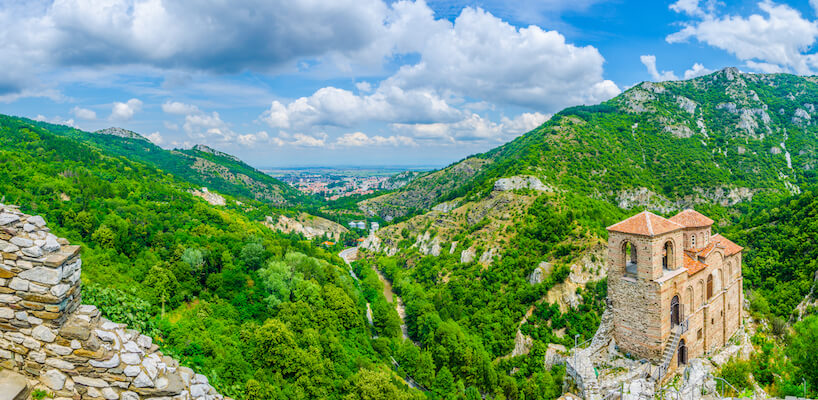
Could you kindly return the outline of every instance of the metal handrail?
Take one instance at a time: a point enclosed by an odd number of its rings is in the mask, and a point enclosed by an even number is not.
[[[740,391],[727,381],[723,378],[717,377],[711,374],[707,375],[712,378],[718,382],[718,381],[722,382],[722,390],[719,394],[720,397],[725,397],[723,392],[724,386],[724,384],[726,384],[732,389],[733,389],[736,395],[739,396],[741,395],[741,391]],[[716,384],[716,389],[718,393],[718,387]]]

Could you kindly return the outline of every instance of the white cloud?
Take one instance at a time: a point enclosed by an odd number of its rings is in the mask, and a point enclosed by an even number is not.
[[[667,42],[676,43],[693,39],[728,52],[749,65],[761,66],[766,71],[772,70],[771,66],[777,66],[786,71],[793,71],[800,74],[812,74],[818,66],[818,55],[809,52],[818,37],[818,24],[814,21],[804,18],[799,11],[787,5],[774,3],[768,0],[758,2],[759,9],[766,15],[754,14],[747,17],[732,15],[707,15],[699,20],[685,25],[683,29],[666,37]]]
[[[461,120],[451,123],[409,124],[392,124],[393,129],[410,135],[414,140],[425,141],[432,141],[440,143],[457,143],[481,141],[488,142],[503,142],[530,131],[545,122],[551,116],[539,113],[524,113],[512,119],[504,116],[499,124],[476,114],[469,114]]]
[[[653,80],[659,81],[674,80],[678,80],[678,77],[671,71],[665,71],[659,72],[656,66],[656,57],[653,55],[640,55],[640,60],[647,69]]]
[[[699,7],[699,0],[679,0],[669,6],[670,9],[679,13],[684,13],[693,16],[703,16],[704,14],[703,10]]]
[[[809,3],[815,13],[818,14],[818,0],[809,0]]]
[[[139,99],[133,98],[124,103],[122,102],[115,102],[112,107],[112,112],[109,119],[113,121],[127,121],[133,118],[136,112],[140,111],[142,107],[143,103]]]
[[[321,147],[325,146],[326,141],[326,137],[320,138],[303,134],[301,132],[296,134],[292,135],[292,140],[287,143],[293,146],[308,147]]]
[[[406,136],[396,135],[386,137],[377,135],[371,137],[362,132],[346,133],[335,141],[335,146],[346,147],[381,146],[417,146],[417,143],[411,138]]]
[[[270,138],[266,131],[260,131],[253,134],[246,134],[237,136],[238,143],[244,146],[250,147],[258,144],[268,142]]]
[[[362,82],[356,82],[355,85],[359,92],[366,93],[367,93],[371,92],[373,88],[372,87],[371,83],[364,81],[360,81]]]
[[[86,120],[96,120],[97,116],[95,111],[89,109],[83,108],[77,106],[73,108],[71,112],[78,118]]]
[[[552,116],[536,112],[534,113],[524,113],[513,119],[503,117],[502,124],[506,133],[513,134],[520,134],[528,132],[538,127],[548,120]]]
[[[168,121],[164,121],[163,124],[167,129],[174,131],[178,131],[179,129],[179,125],[176,123],[175,123]]]
[[[58,125],[64,125],[72,127],[76,129],[80,129],[79,128],[73,119],[65,119],[59,116],[56,116],[52,118],[48,118],[40,114],[33,118],[36,121],[45,122]]]
[[[157,131],[147,135],[147,137],[146,138],[152,142],[157,145],[160,145],[164,143],[164,139],[162,135]]]
[[[200,110],[196,106],[183,103],[179,102],[173,102],[169,101],[162,104],[162,108],[163,112],[170,114],[179,115],[184,115],[198,113]]]
[[[202,112],[186,115],[183,129],[189,137],[200,140],[204,139],[211,140],[216,140],[222,142],[229,142],[236,138],[236,133],[231,129],[227,123],[222,120],[218,112],[215,111],[209,114]]]
[[[405,91],[401,87],[381,85],[373,94],[359,96],[350,91],[333,87],[321,88],[311,96],[299,98],[285,105],[278,101],[273,101],[270,108],[261,115],[260,119],[274,128],[289,129],[307,129],[318,126],[328,126],[351,127],[367,121],[381,121],[402,123],[425,122],[440,120],[452,120],[458,118],[461,112],[450,105],[431,90],[415,90]]]
[[[762,62],[748,61],[747,60],[746,65],[750,68],[759,71],[763,73],[779,73],[786,72],[786,69],[776,64]]]
[[[664,71],[659,72],[656,63],[656,57],[653,55],[640,55],[640,60],[647,70],[653,80],[656,81],[679,80],[676,74],[672,71]],[[695,63],[691,68],[684,71],[683,76],[685,80],[712,73],[714,71],[705,67],[699,63]]]
[[[383,34],[368,47],[357,54],[360,59],[381,58],[404,54],[417,54],[417,63],[404,65],[395,73],[376,85],[366,82],[356,83],[357,92],[333,87],[324,87],[307,96],[288,101],[277,100],[258,118],[274,129],[290,130],[308,133],[323,132],[329,127],[355,128],[373,123],[385,123],[420,140],[462,141],[489,140],[493,141],[530,130],[547,118],[540,112],[523,113],[522,119],[492,121],[474,112],[512,105],[547,111],[556,111],[563,107],[578,104],[591,104],[606,100],[621,92],[613,82],[602,77],[604,59],[593,46],[582,47],[567,43],[565,37],[555,31],[546,31],[536,26],[517,28],[480,9],[464,8],[454,22],[435,18],[434,12],[423,2],[399,1],[391,5]],[[339,144],[369,143],[378,136],[347,134],[339,139]]]
[[[595,47],[589,46],[581,47],[568,43],[563,35],[555,31],[546,31],[536,26],[517,28],[480,9],[465,8],[453,23],[443,20],[434,20],[431,11],[423,3],[399,3],[395,5],[397,15],[389,27],[392,41],[398,51],[420,53],[420,62],[404,66],[385,84],[405,88],[432,88],[449,92],[456,96],[485,100],[496,103],[518,105],[548,111],[555,111],[569,105],[597,103],[615,96],[621,91],[612,81],[603,79],[604,59]]]
[[[713,70],[706,68],[700,63],[695,63],[692,67],[684,72],[684,78],[685,80],[709,74],[713,72]]]

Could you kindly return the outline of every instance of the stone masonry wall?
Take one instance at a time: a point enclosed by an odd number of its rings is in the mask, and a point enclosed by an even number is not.
[[[51,234],[43,217],[24,215],[16,207],[0,204],[0,311],[0,369],[19,371],[61,400],[75,399],[136,400],[144,399],[181,400],[220,400],[225,399],[210,386],[205,376],[197,374],[161,353],[150,337],[102,318],[95,306],[81,305],[81,267],[80,248]]]

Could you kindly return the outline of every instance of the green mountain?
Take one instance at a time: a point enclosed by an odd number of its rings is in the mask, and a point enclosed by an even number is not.
[[[420,392],[410,389],[391,368],[388,339],[373,340],[374,330],[367,322],[367,299],[341,259],[302,237],[277,234],[244,212],[247,207],[263,208],[265,204],[252,200],[240,207],[230,205],[214,207],[189,192],[197,186],[137,157],[123,157],[124,150],[160,152],[154,146],[137,144],[138,139],[90,134],[0,115],[0,203],[19,205],[24,212],[43,216],[53,233],[83,247],[83,302],[97,305],[110,320],[126,323],[153,337],[164,353],[205,374],[220,393],[239,399],[364,398],[374,384],[382,395],[397,399],[422,399]],[[202,157],[225,157],[204,152]]]
[[[67,136],[91,145],[109,154],[113,154],[151,165],[184,180],[217,192],[245,199],[252,199],[277,206],[292,207],[312,204],[315,201],[302,195],[294,188],[248,165],[236,157],[213,149],[204,145],[197,145],[190,149],[182,150],[164,150],[137,133],[120,128],[109,128],[92,133],[82,131],[68,127],[33,121],[28,122],[44,128],[56,134]]]
[[[554,188],[607,200],[627,208],[649,204],[660,210],[713,202],[726,205],[750,198],[759,191],[798,193],[799,185],[815,179],[816,152],[818,127],[814,122],[818,100],[818,78],[779,74],[748,74],[729,68],[691,80],[655,83],[645,82],[600,105],[573,107],[562,111],[538,128],[494,150],[473,156],[439,171],[415,180],[399,191],[362,202],[361,208],[386,217],[400,217],[419,210],[424,211],[439,203],[457,198],[478,199],[490,193],[497,178],[531,174]]]
[[[811,260],[815,216],[813,195],[806,191],[816,184],[816,166],[818,79],[784,74],[744,74],[730,68],[688,81],[643,83],[600,105],[573,107],[562,111],[541,126],[507,144],[417,178],[399,190],[358,203],[361,210],[397,222],[382,229],[365,241],[367,261],[392,281],[394,292],[403,299],[408,334],[422,345],[420,354],[395,356],[403,365],[427,357],[483,392],[515,396],[506,377],[513,375],[515,387],[561,381],[563,370],[532,366],[529,359],[540,357],[549,345],[572,346],[575,335],[581,341],[592,337],[599,323],[606,294],[606,226],[647,207],[665,216],[682,207],[694,207],[717,219],[717,230],[746,247],[746,290],[760,320],[793,322],[818,311],[812,294],[817,264]],[[788,352],[778,352],[753,364],[759,374],[787,373],[761,383],[773,393],[786,394],[806,368],[790,364]],[[757,339],[784,348],[787,335],[764,332]],[[469,363],[445,351],[451,341],[459,343],[458,352],[473,355]],[[478,373],[471,365],[491,362],[490,373]],[[422,369],[409,369],[411,376],[423,376]]]

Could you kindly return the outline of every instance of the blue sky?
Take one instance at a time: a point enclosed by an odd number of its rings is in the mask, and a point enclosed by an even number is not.
[[[92,131],[114,125],[139,132],[165,148],[188,147],[200,142],[236,155],[259,167],[358,165],[444,165],[497,146],[537,126],[565,106],[603,102],[642,80],[687,79],[732,65],[748,72],[786,72],[812,76],[818,68],[814,45],[818,37],[817,0],[795,2],[683,0],[670,2],[652,1],[557,0],[485,1],[282,0],[270,1],[69,0],[39,1],[0,0],[0,112],[75,126]]]

